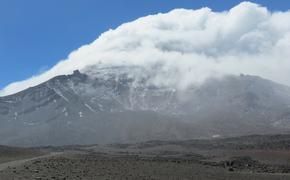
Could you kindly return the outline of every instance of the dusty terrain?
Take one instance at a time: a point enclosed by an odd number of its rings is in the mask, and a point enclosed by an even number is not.
[[[7,162],[23,159],[33,158],[34,157],[43,155],[49,153],[43,149],[42,150],[38,148],[22,148],[14,147],[0,146],[0,164]]]
[[[0,179],[7,180],[48,180],[52,179],[67,180],[123,179],[162,179],[166,180],[171,179],[190,179],[207,180],[214,179],[245,180],[249,179],[260,180],[286,180],[290,179],[290,158],[289,135],[281,135],[279,136],[253,136],[227,139],[205,140],[175,141],[153,141],[136,144],[115,144],[103,146],[99,145],[81,146],[51,147],[42,148],[42,151],[61,152],[56,154],[50,154],[42,156],[38,158],[14,161],[13,166],[8,166],[0,172]]]

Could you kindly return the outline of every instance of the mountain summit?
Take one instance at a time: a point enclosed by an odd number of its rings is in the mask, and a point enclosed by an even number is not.
[[[174,88],[170,86],[158,86],[151,83],[153,74],[144,73],[138,76],[132,76],[130,72],[143,72],[145,69],[134,67],[110,67],[94,69],[94,76],[82,73],[77,70],[71,75],[58,76],[35,87],[30,88],[16,94],[0,98],[0,144],[26,146],[78,144],[118,143],[133,142],[158,139],[163,140],[177,140],[197,138],[209,138],[224,137],[253,134],[267,134],[289,132],[290,116],[290,88],[256,76],[243,75],[209,79],[200,85],[192,85],[184,89]]]

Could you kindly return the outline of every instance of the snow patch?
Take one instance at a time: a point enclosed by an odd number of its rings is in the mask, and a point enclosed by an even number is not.
[[[212,135],[212,138],[220,138],[222,136],[218,134],[214,134],[216,135]]]
[[[79,112],[79,117],[82,118],[83,117],[83,113],[81,112]]]
[[[92,107],[85,103],[84,105],[91,111],[94,112],[96,112]]]

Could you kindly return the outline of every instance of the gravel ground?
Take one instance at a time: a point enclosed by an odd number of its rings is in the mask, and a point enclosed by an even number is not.
[[[122,179],[143,180],[171,180],[187,179],[206,180],[248,180],[289,180],[290,176],[287,174],[253,173],[240,171],[236,170],[232,172],[228,167],[215,166],[206,164],[201,164],[198,160],[192,159],[191,160],[182,158],[151,158],[126,155],[120,156],[112,155],[86,154],[69,153],[61,155],[35,160],[20,165],[15,167],[10,167],[0,173],[0,179],[3,180],[80,180],[105,180],[114,179],[118,180]]]

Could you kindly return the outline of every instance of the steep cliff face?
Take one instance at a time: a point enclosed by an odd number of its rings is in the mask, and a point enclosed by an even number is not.
[[[0,144],[29,146],[75,144],[86,144],[140,141],[156,139],[164,140],[171,139],[210,138],[215,137],[254,134],[262,134],[281,133],[290,131],[290,88],[258,77],[250,76],[228,76],[218,79],[210,79],[198,86],[190,86],[185,89],[174,88],[170,86],[159,86],[152,82],[153,73],[144,72],[141,68],[112,67],[95,69],[93,74],[86,75],[76,71],[71,75],[58,76],[46,82],[16,94],[0,98]],[[132,71],[139,72],[132,75]]]

